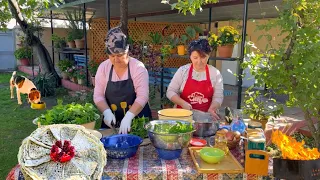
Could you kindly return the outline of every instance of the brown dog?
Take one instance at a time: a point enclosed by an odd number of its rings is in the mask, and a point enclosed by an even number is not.
[[[10,84],[11,98],[12,100],[14,97],[13,92],[13,88],[16,87],[17,98],[18,100],[18,104],[22,104],[21,98],[20,94],[28,94],[28,102],[37,104],[36,103],[40,102],[41,95],[40,91],[38,91],[36,87],[32,81],[25,77],[24,76],[16,75],[16,71],[14,71],[10,80]]]

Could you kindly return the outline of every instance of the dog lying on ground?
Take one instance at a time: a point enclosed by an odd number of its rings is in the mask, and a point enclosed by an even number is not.
[[[38,91],[36,87],[32,81],[25,77],[24,76],[16,75],[16,71],[14,71],[10,80],[10,84],[11,98],[12,100],[14,98],[13,91],[14,87],[16,87],[16,89],[18,104],[20,104],[21,106],[22,103],[20,94],[28,94],[28,103],[33,103],[35,104],[40,102],[41,95],[40,91]]]

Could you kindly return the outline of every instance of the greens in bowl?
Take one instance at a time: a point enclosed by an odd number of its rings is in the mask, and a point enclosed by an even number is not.
[[[41,125],[62,124],[80,124],[78,125],[89,123],[97,120],[100,116],[96,113],[98,111],[97,110],[92,103],[87,103],[84,105],[73,103],[64,105],[62,104],[62,100],[58,100],[58,105],[55,106],[51,109],[46,111],[46,114],[42,114],[41,116],[37,118],[36,123],[40,123]]]

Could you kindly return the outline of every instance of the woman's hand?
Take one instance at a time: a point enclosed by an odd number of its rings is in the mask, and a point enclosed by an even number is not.
[[[112,124],[112,121],[115,125],[116,123],[116,119],[114,115],[110,109],[106,109],[103,113],[104,117],[104,123],[111,128],[112,128],[111,122]]]
[[[121,123],[119,131],[119,134],[127,134],[129,131],[130,133],[132,120],[135,116],[135,115],[129,111],[128,111],[122,120]]]
[[[184,109],[188,110],[192,110],[192,105],[186,102],[185,101],[181,107]]]
[[[217,109],[216,108],[211,106],[208,110],[208,111],[214,119],[219,120],[220,120],[220,117],[218,116]]]

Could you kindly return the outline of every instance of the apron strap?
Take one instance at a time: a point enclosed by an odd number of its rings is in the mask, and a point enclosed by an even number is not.
[[[206,65],[206,80],[211,82],[210,77],[208,65]]]
[[[193,65],[194,64],[191,64],[188,74],[188,78],[191,79],[192,79]]]

